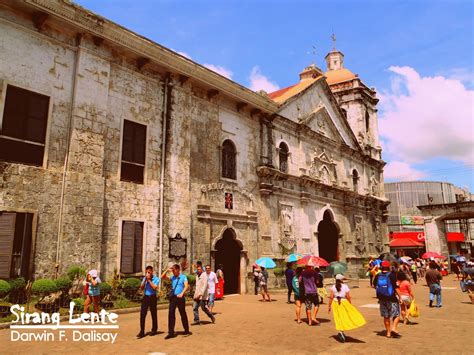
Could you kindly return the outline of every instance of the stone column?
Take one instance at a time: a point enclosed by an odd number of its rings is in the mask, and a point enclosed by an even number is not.
[[[260,165],[267,165],[268,163],[268,156],[267,152],[268,148],[267,143],[267,127],[265,121],[265,120],[262,116],[260,119]]]
[[[267,151],[268,161],[267,165],[273,167],[273,133],[272,135],[273,124],[271,120],[267,120],[266,122],[267,130]]]
[[[246,285],[247,275],[247,251],[243,250],[240,253],[240,294],[245,294],[247,291]]]
[[[424,228],[425,236],[426,250],[430,252],[435,252],[444,255],[448,255],[448,247],[445,234],[445,228],[444,223],[436,218],[437,217],[424,217]]]

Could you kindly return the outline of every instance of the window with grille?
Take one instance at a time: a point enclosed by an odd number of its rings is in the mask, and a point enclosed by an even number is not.
[[[143,230],[144,224],[143,222],[129,221],[123,221],[122,226],[121,263],[120,271],[125,274],[137,273],[142,272],[143,238]]]
[[[222,177],[230,179],[236,180],[236,150],[233,142],[229,140],[224,140],[222,148]]]
[[[279,170],[286,173],[288,172],[288,166],[289,150],[287,145],[283,142],[279,144]]]
[[[128,181],[140,184],[143,184],[144,180],[146,141],[146,126],[141,124],[126,120],[125,119],[123,129],[122,153],[121,168],[121,181]]]
[[[20,163],[30,165],[39,166],[43,165],[50,97],[10,85],[7,87],[3,117],[0,122],[0,161]]]
[[[358,184],[359,176],[357,170],[354,169],[352,173],[353,187],[353,191],[358,192]]]

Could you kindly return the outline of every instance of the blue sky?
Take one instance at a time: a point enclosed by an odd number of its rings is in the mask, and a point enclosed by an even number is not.
[[[337,38],[337,46],[345,55],[345,67],[358,74],[368,86],[375,87],[381,100],[379,107],[380,129],[384,151],[383,158],[389,163],[386,169],[386,181],[421,179],[447,181],[474,191],[474,122],[473,27],[473,1],[384,1],[302,1],[298,0],[256,1],[243,0],[211,1],[175,1],[75,0],[81,5],[169,48],[184,53],[198,63],[210,65],[243,85],[253,88],[265,88],[269,91],[291,85],[298,81],[298,73],[312,61],[325,70],[324,56],[332,47],[330,36],[334,31]],[[316,57],[311,54],[313,44],[316,48]]]

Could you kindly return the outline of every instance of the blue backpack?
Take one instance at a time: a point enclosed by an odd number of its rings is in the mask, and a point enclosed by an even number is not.
[[[376,290],[376,294],[378,298],[382,297],[384,298],[388,298],[392,296],[393,296],[394,292],[391,280],[390,279],[390,273],[379,273],[378,276]]]

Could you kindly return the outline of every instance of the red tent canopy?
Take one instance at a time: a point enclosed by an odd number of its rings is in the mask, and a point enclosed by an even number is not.
[[[409,247],[414,248],[420,248],[424,246],[424,243],[415,241],[415,240],[408,238],[397,238],[390,241],[390,247],[393,248],[405,248]]]

